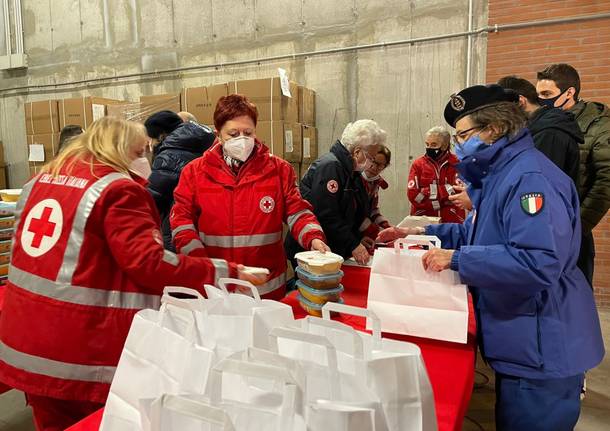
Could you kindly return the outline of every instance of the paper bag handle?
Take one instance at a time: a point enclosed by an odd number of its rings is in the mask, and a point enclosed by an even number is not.
[[[439,238],[435,236],[425,235],[409,235],[405,238],[400,238],[395,241],[394,245],[396,253],[399,253],[402,245],[421,245],[428,246],[434,248],[441,248],[441,242]]]
[[[221,408],[213,407],[204,403],[200,402],[177,395],[163,394],[160,401],[162,406],[173,411],[197,418],[207,423],[224,427],[222,431],[234,431],[234,427],[228,415]]]
[[[330,316],[326,319],[313,316],[307,316],[305,320],[309,325],[315,325],[324,327],[343,332],[347,334],[352,340],[353,344],[353,356],[359,359],[363,359],[364,355],[364,351],[362,338],[358,335],[356,331],[351,327],[342,323],[330,320]]]
[[[230,278],[220,278],[218,281],[218,286],[225,294],[229,294],[228,290],[226,287],[227,284],[241,285],[240,286],[248,288],[252,293],[253,298],[258,302],[261,302],[261,298],[258,289],[251,283],[245,280],[236,279]]]
[[[327,358],[327,362],[330,369],[334,371],[338,371],[337,357],[336,350],[334,346],[326,337],[314,334],[311,334],[300,330],[276,327],[271,330],[269,334],[270,344],[271,350],[278,354],[279,350],[278,339],[280,338],[289,339],[320,346],[326,348]]]
[[[206,300],[198,290],[177,286],[166,286],[163,291],[163,294],[161,300],[161,304],[170,304],[180,308],[191,310],[200,311],[202,308],[202,301]],[[171,295],[175,293],[185,294],[188,295],[193,296],[196,298],[188,299],[177,298]]]
[[[323,319],[330,320],[330,313],[331,311],[357,316],[368,318],[372,323],[372,334],[376,349],[381,345],[381,324],[380,320],[374,311],[369,309],[333,302],[327,302],[322,308]]]

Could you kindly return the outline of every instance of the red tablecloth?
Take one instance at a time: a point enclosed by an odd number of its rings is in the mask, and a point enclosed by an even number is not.
[[[469,333],[467,344],[459,344],[391,334],[383,334],[384,337],[413,342],[421,348],[422,352],[434,393],[436,411],[439,431],[461,431],[463,419],[466,413],[470,399],[474,380],[475,352],[475,329],[474,314],[470,306]],[[345,275],[342,282],[345,288],[343,297],[346,304],[362,307],[366,307],[370,269],[351,266],[343,266]],[[87,431],[98,430],[104,410],[100,410],[67,430],[68,431]],[[365,322],[363,318],[341,315],[336,319],[359,330],[364,330]],[[302,318],[307,315],[301,308],[294,293],[282,301],[293,307],[295,318]]]

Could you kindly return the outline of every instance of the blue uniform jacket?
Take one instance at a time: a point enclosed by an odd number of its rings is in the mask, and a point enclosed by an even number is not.
[[[495,371],[514,376],[543,379],[573,376],[596,366],[605,355],[599,320],[591,288],[576,264],[580,250],[581,229],[577,191],[571,179],[535,148],[530,134],[525,128],[513,139],[504,138],[466,158],[457,168],[470,184],[469,192],[475,211],[463,225],[455,224],[430,225],[426,229],[426,234],[439,236],[444,248],[456,249],[450,266],[460,274],[462,282],[469,286],[475,302],[480,346],[483,356]]]

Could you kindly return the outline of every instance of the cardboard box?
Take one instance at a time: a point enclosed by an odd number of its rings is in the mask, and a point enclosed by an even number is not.
[[[316,93],[312,90],[302,86],[298,86],[298,122],[306,125],[315,126],[315,101]]]
[[[30,174],[37,174],[43,166],[53,159],[59,150],[59,132],[54,134],[50,134],[30,135],[26,136],[28,148],[27,149],[27,153],[29,156],[29,145],[36,144],[40,144],[44,146],[45,160],[42,162],[29,162],[30,170]]]
[[[206,87],[187,88],[182,91],[182,109],[194,115],[200,124],[214,124],[213,117],[217,102],[222,97],[228,94],[228,84],[219,84]]]
[[[317,128],[307,125],[302,125],[302,163],[311,163],[318,158],[318,149],[317,132]]]
[[[284,157],[283,151],[284,145],[284,126],[282,122],[258,121],[256,129],[256,136],[263,144],[267,146],[272,154],[282,158]]]
[[[142,123],[147,119],[150,113],[143,111],[142,104],[138,102],[124,102],[107,106],[107,115],[123,119],[129,121],[134,121]]]
[[[169,94],[146,96],[140,96],[141,110],[141,114],[146,116],[146,118],[154,113],[165,110],[173,111],[177,113],[181,111],[181,93],[176,94]]]
[[[26,134],[29,135],[41,134],[58,133],[60,129],[59,125],[58,104],[57,100],[46,100],[48,101],[29,102],[24,104],[26,129]]]
[[[96,120],[107,115],[107,106],[120,103],[120,101],[110,99],[87,96],[88,97],[75,98],[59,100],[58,105],[59,111],[60,132],[66,125],[78,125],[85,129]]]
[[[290,162],[296,163],[300,163],[302,158],[302,125],[299,123],[284,123],[284,159]]]
[[[6,166],[1,166],[0,169],[0,189],[7,189],[8,187],[8,182],[7,177]]]
[[[271,154],[275,155],[290,162],[297,163],[301,162],[302,144],[302,136],[301,125],[298,123],[291,123],[262,121],[257,123],[256,135],[259,140],[270,149]]]
[[[0,166],[4,166],[5,164],[4,153],[4,149],[3,144],[0,140]]]
[[[247,96],[257,107],[259,115],[258,121],[284,121],[290,123],[298,123],[298,87],[296,83],[290,82],[289,86],[292,97],[283,96],[280,85],[280,78],[268,78],[262,79],[238,81],[233,81],[229,83],[229,94],[238,93]]]

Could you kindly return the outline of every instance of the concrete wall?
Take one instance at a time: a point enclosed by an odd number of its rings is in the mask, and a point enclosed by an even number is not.
[[[377,120],[389,133],[389,144],[394,154],[393,165],[384,173],[392,187],[382,195],[382,209],[391,221],[398,222],[409,210],[405,191],[410,160],[423,153],[423,134],[429,127],[443,123],[442,112],[448,96],[465,86],[466,39],[462,38],[285,61],[214,69],[159,79],[139,79],[100,86],[82,86],[71,91],[28,91],[15,96],[2,90],[17,86],[53,83],[182,66],[211,63],[466,31],[468,0],[80,0],[79,0],[22,0],[26,50],[31,66],[25,71],[3,73],[0,82],[0,137],[5,145],[11,184],[17,187],[26,180],[27,170],[23,102],[32,100],[92,95],[135,101],[143,94],[174,92],[182,88],[240,79],[273,76],[278,66],[288,69],[291,79],[317,90],[317,119],[321,151],[325,152],[350,120],[367,117]],[[486,38],[482,35],[475,44],[474,83],[484,78]],[[475,28],[487,23],[487,1],[475,0]]]

